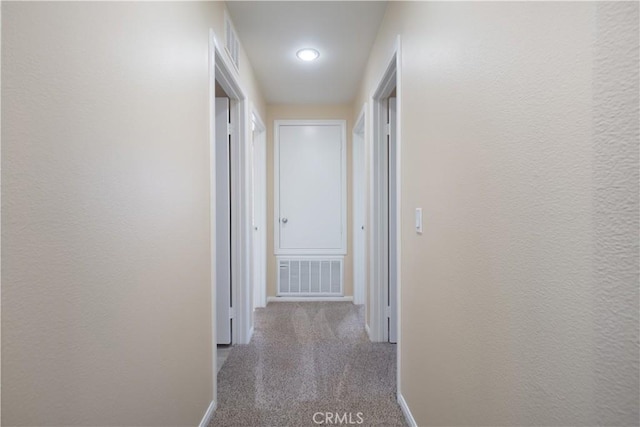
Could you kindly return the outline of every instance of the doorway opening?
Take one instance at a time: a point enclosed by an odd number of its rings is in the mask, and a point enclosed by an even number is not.
[[[399,323],[398,302],[398,294],[400,273],[398,269],[400,252],[399,240],[400,186],[400,136],[399,119],[398,50],[396,49],[385,72],[372,96],[372,165],[371,248],[372,261],[370,266],[372,279],[371,306],[371,332],[373,341],[398,342]]]
[[[215,36],[210,29],[209,49],[210,151],[210,220],[211,262],[212,338],[213,406],[217,399],[217,385],[218,343],[225,345],[249,343],[252,331],[250,317],[252,311],[250,286],[250,250],[251,226],[249,210],[250,168],[248,161],[248,110],[247,99],[237,79],[234,69]]]
[[[237,197],[237,184],[234,179],[238,143],[237,132],[233,132],[233,127],[237,125],[237,117],[238,101],[230,98],[216,79],[215,94],[215,189],[216,193],[215,202],[215,210],[216,232],[215,236],[216,280],[216,298],[217,344],[227,346],[233,343],[233,311],[234,307],[233,294],[237,271],[233,267],[233,251],[235,243],[231,237],[238,222],[234,216],[236,212],[233,203]]]
[[[371,173],[370,234],[370,275],[371,279],[370,302],[370,336],[373,341],[397,343],[396,349],[397,371],[397,395],[401,396],[401,284],[400,262],[401,258],[401,130],[401,43],[398,35],[390,60],[371,97],[371,150],[370,163]]]

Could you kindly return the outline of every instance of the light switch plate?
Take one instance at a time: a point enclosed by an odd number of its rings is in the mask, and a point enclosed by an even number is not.
[[[416,208],[415,213],[415,223],[416,233],[421,234],[422,234],[423,230],[423,225],[422,208]]]

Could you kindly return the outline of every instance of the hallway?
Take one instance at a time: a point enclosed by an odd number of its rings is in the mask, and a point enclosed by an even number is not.
[[[0,241],[0,427],[127,427],[308,426],[323,425],[402,426],[640,426],[640,2],[338,1],[141,1],[105,2],[6,1],[0,4]]]
[[[370,343],[364,329],[364,307],[342,302],[306,302],[302,303],[270,303],[266,308],[257,310],[254,335],[250,345],[235,345],[218,375],[218,387],[219,405],[211,421],[211,426],[311,426],[330,423],[328,417],[350,417],[354,424],[393,426],[406,426],[395,396],[396,380],[396,358],[394,345],[385,343]]]

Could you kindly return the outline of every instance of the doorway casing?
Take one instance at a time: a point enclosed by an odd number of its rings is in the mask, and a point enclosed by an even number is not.
[[[266,170],[267,166],[266,159],[266,127],[257,110],[252,106],[251,110],[253,141],[253,148],[252,171],[253,175],[251,192],[252,196],[252,225],[253,229],[252,238],[252,258],[251,262],[253,283],[253,309],[266,306],[267,302],[266,275],[267,251],[266,236],[267,226],[267,203]]]
[[[366,149],[365,145],[366,137],[366,121],[365,119],[367,104],[365,103],[356,121],[352,134],[352,159],[353,189],[352,193],[353,219],[353,246],[354,304],[365,304],[365,310],[369,309],[365,299],[366,297],[365,287],[367,282],[366,265],[366,234],[368,227],[366,219]]]
[[[399,73],[399,37],[388,64],[371,97],[371,123],[370,172],[371,170],[369,219],[370,225],[370,277],[371,281],[370,304],[371,311],[370,322],[371,337],[373,341],[387,341],[388,335],[386,328],[387,308],[388,264],[388,203],[387,184],[388,180],[387,157],[387,100],[395,88],[398,106],[397,111],[397,120],[396,139],[398,147],[397,154],[397,168],[398,176],[396,188],[397,208],[397,217],[400,218],[400,164],[401,154],[400,123],[401,95]],[[400,248],[400,232],[396,229],[396,235],[398,246],[398,260]],[[397,283],[399,289],[400,281],[400,272],[398,271]]]
[[[370,97],[370,171],[369,217],[370,231],[369,261],[370,289],[369,301],[370,315],[370,337],[372,341],[388,341],[387,318],[388,309],[387,304],[389,261],[388,227],[389,221],[388,209],[387,142],[387,100],[395,89],[397,102],[396,119],[396,142],[397,146],[396,157],[396,225],[395,234],[397,250],[396,259],[398,267],[396,275],[397,293],[395,312],[397,317],[397,391],[398,401],[411,425],[416,425],[402,396],[401,379],[402,320],[401,263],[401,225],[402,221],[401,208],[401,149],[402,145],[401,130],[402,82],[401,75],[401,38],[398,36],[390,54],[384,71]]]
[[[233,343],[244,344],[250,342],[251,328],[250,321],[251,299],[249,283],[250,275],[250,217],[249,213],[250,167],[248,160],[249,108],[247,98],[239,82],[239,78],[224,49],[219,43],[213,30],[209,30],[209,138],[210,156],[209,160],[210,178],[210,225],[211,299],[212,315],[211,319],[212,341],[212,401],[200,425],[207,425],[216,405],[217,397],[217,358],[216,286],[215,276],[216,268],[215,253],[216,231],[215,204],[216,197],[215,174],[215,86],[217,81],[230,98],[232,119],[235,124],[233,131],[235,143],[232,147],[231,160],[231,201],[233,216],[231,231],[232,275],[234,282],[232,293],[234,326]]]

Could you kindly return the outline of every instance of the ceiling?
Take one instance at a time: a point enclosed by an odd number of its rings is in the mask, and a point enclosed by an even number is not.
[[[343,104],[353,102],[374,40],[386,8],[386,2],[382,1],[228,1],[227,5],[238,36],[248,56],[267,103],[272,104]],[[306,47],[314,48],[320,52],[320,57],[312,62],[304,62],[296,57],[296,51]]]

